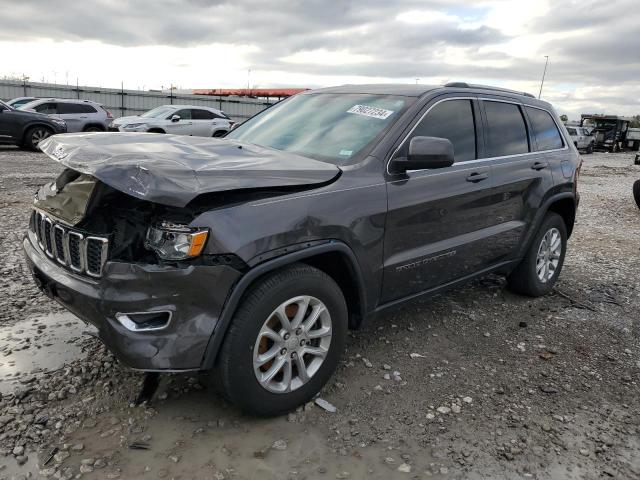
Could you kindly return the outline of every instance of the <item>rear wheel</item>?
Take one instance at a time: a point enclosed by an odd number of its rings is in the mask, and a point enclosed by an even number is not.
[[[519,265],[508,277],[508,287],[515,292],[535,297],[547,294],[552,290],[562,269],[566,251],[567,233],[563,217],[550,211],[545,217],[525,256]]]
[[[347,328],[347,309],[343,294],[333,279],[318,269],[300,264],[265,276],[249,290],[235,314],[221,350],[216,372],[225,393],[232,402],[248,413],[260,415],[279,415],[291,410],[312,399],[334,372],[344,347]]]
[[[31,150],[38,150],[38,143],[52,135],[52,131],[46,127],[42,126],[37,126],[29,128],[25,135],[24,146]]]
[[[90,126],[85,129],[84,132],[92,133],[93,132],[102,132],[105,130],[101,128],[96,126]]]
[[[589,144],[586,150],[587,155],[588,154],[592,154],[594,150],[594,146],[593,142]]]
[[[634,182],[633,189],[633,193],[635,201],[638,207],[640,208],[640,180],[638,180]]]
[[[223,131],[215,131],[212,136],[215,137],[220,137],[224,136],[227,132]]]

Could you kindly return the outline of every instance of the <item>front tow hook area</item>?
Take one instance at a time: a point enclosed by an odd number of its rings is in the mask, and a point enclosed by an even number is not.
[[[145,402],[149,403],[153,397],[159,385],[160,374],[156,372],[149,372],[145,374],[145,377],[142,383],[141,389],[138,395],[134,401],[134,405],[138,406]]]

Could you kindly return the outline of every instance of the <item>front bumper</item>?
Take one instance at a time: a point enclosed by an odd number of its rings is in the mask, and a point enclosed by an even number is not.
[[[132,368],[147,371],[180,371],[201,369],[206,348],[213,333],[226,298],[241,273],[228,266],[190,266],[182,268],[148,264],[138,264],[109,261],[105,264],[102,277],[98,279],[91,279],[66,270],[45,255],[36,245],[34,233],[29,230],[23,241],[23,247],[28,266],[41,290],[83,320],[96,326],[99,338],[117,357],[120,361]],[[139,332],[129,330],[116,318],[116,314],[126,314],[137,312],[171,312],[171,322],[164,329]]]

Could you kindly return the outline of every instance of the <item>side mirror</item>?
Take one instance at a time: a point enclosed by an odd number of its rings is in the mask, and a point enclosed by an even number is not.
[[[454,147],[450,140],[443,138],[436,137],[416,136],[411,139],[409,146],[408,156],[406,158],[402,157],[392,160],[390,167],[393,173],[403,173],[409,170],[434,169],[448,167],[454,164]]]
[[[181,117],[179,115],[175,114],[173,116],[172,114],[171,121],[173,122],[177,122],[181,120]]]

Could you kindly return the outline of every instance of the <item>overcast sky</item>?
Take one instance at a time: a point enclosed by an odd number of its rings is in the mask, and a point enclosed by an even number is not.
[[[503,86],[538,94],[546,54],[550,59],[542,97],[554,103],[558,110],[576,119],[581,112],[606,112],[622,114],[640,114],[640,11],[637,0],[546,0],[460,2],[444,0],[271,0],[135,0],[0,0],[0,76],[27,74],[32,80],[65,83],[117,87],[122,80],[126,88],[167,88],[170,84],[188,88],[251,87],[312,87],[351,83],[409,83],[440,84],[454,80]]]

